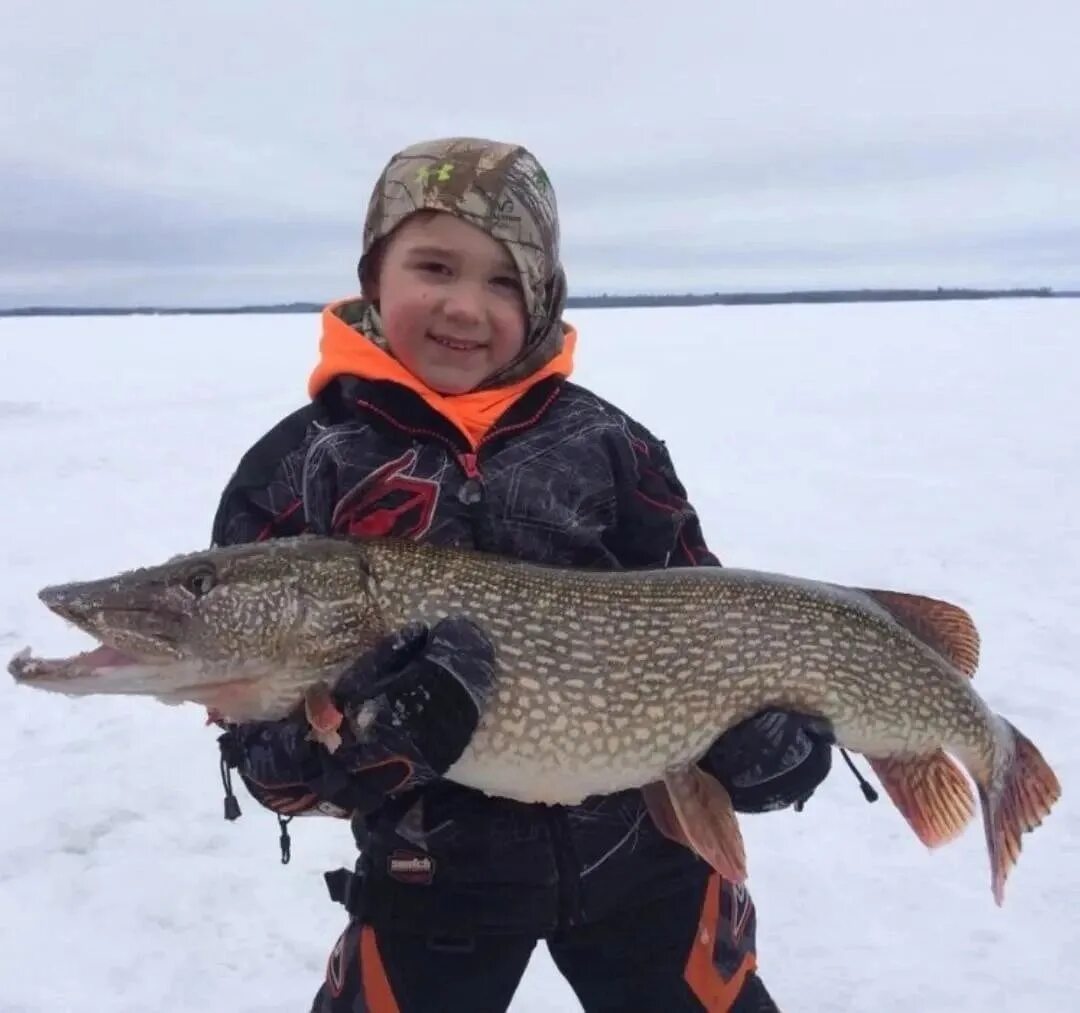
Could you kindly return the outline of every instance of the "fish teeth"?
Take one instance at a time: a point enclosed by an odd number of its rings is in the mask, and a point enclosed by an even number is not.
[[[14,655],[10,661],[8,667],[9,674],[18,679],[32,676],[42,668],[40,659],[35,659],[32,655],[31,647],[27,646]]]

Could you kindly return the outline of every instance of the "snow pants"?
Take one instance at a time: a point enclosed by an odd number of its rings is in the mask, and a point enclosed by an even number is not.
[[[780,1013],[756,973],[754,907],[742,890],[724,884],[714,875],[701,887],[671,896],[607,921],[570,928],[545,938],[554,962],[569,983],[586,1013]],[[326,978],[315,998],[310,1013],[505,1013],[539,939],[522,935],[487,935],[458,938],[429,937],[423,934],[379,930],[354,917],[336,943],[327,964]]]

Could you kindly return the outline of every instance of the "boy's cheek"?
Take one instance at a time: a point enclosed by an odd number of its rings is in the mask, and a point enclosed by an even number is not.
[[[382,317],[383,327],[385,336],[392,349],[396,347],[404,348],[415,344],[425,334],[427,315],[422,306],[411,306],[391,305]]]

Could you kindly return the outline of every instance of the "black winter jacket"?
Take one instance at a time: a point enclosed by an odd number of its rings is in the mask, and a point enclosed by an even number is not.
[[[343,376],[333,381],[313,402],[280,422],[246,454],[221,497],[212,540],[222,545],[309,532],[323,534],[397,535],[501,553],[532,561],[598,568],[719,565],[704,543],[699,523],[663,444],[631,418],[585,389],[556,376],[541,380],[515,403],[476,447],[420,397],[396,383]],[[305,762],[278,755],[238,768],[254,798],[277,813],[327,812],[352,816],[364,882],[365,918],[379,926],[449,932],[522,931],[544,934],[566,925],[596,920],[660,897],[708,871],[699,859],[655,830],[637,790],[591,799],[576,807],[549,807],[493,798],[442,780],[399,797],[385,798],[377,784],[355,784],[356,792],[321,798]],[[806,798],[829,770],[830,746],[802,730],[796,719],[774,714],[756,730],[750,725],[728,733],[704,760],[729,787],[737,809],[775,809]]]

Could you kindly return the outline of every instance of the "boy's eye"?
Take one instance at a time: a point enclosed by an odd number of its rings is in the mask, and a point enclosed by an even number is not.
[[[493,283],[500,287],[506,288],[515,292],[521,292],[522,289],[520,281],[517,277],[511,276],[499,276],[493,279]]]
[[[420,270],[426,273],[443,274],[449,273],[449,267],[442,263],[435,261],[423,261],[417,263],[416,267]]]

